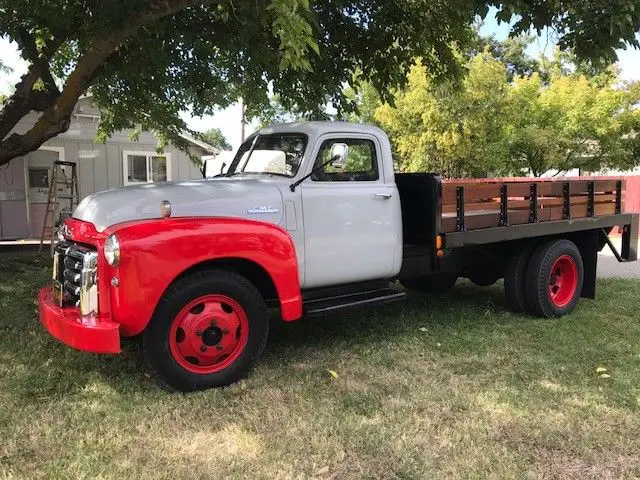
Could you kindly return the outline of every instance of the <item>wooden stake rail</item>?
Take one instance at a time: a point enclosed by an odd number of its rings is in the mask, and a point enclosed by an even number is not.
[[[446,181],[442,183],[442,227],[445,233],[503,226],[577,218],[593,217],[622,213],[622,198],[625,182],[621,179],[598,179],[592,180],[579,178],[557,180],[523,179],[504,181],[492,181],[482,182],[477,179]]]

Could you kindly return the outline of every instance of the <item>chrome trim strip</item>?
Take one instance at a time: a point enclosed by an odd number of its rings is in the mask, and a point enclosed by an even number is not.
[[[83,253],[83,266],[81,271],[80,286],[80,312],[82,317],[88,316],[98,313],[98,298],[97,269],[98,253],[93,251]]]
[[[59,281],[60,280],[59,275],[59,268],[60,258],[59,253],[57,249],[54,250],[53,265],[53,269],[52,276],[53,280]]]

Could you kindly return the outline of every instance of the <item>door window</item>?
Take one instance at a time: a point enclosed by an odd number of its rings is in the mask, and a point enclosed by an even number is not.
[[[330,165],[326,165],[312,176],[312,180],[317,181],[374,181],[379,179],[378,163],[375,144],[372,140],[364,139],[355,139],[335,139],[325,140],[322,144],[316,159],[314,167],[317,168],[331,159],[332,146],[337,143],[347,144],[348,148],[348,153],[346,162],[343,168],[335,168]]]
[[[170,177],[168,169],[168,159],[166,155],[151,154],[136,152],[125,152],[124,160],[125,170],[125,176],[124,181],[125,185],[145,183],[160,182],[167,181]]]

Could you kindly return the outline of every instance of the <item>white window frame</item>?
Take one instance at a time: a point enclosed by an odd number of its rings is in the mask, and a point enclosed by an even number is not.
[[[61,161],[65,161],[65,151],[64,147],[41,145],[38,149],[38,150],[49,151],[57,152],[58,154],[58,160]]]
[[[151,151],[123,150],[123,182],[125,186],[132,185],[138,185],[146,183],[153,183],[151,172],[151,157],[165,157],[166,161],[166,177],[167,181],[172,180],[171,165],[171,155],[169,152],[161,153]],[[147,182],[128,182],[128,155],[143,156],[147,157]]]

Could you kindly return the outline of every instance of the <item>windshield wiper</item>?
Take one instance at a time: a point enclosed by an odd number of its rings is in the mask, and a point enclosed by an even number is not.
[[[340,157],[339,155],[335,155],[327,161],[313,168],[311,172],[301,178],[290,185],[291,192],[295,192],[296,187],[300,185],[303,181],[310,177],[317,172],[327,166]]]

